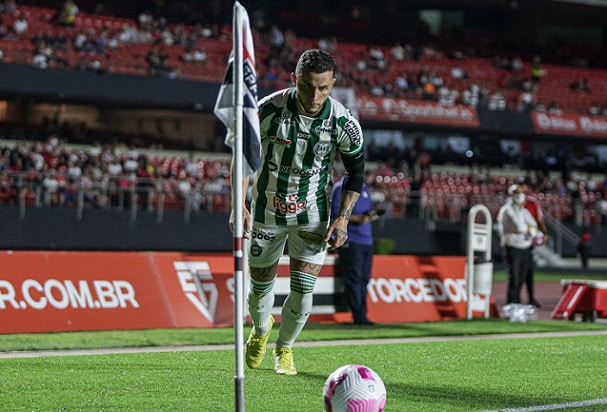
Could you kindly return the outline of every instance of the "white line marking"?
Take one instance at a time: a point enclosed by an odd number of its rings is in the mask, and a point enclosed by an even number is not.
[[[556,404],[534,406],[530,407],[518,408],[513,408],[503,409],[492,411],[482,411],[485,412],[525,412],[544,411],[562,409],[582,407],[597,405],[602,405],[607,404],[607,397],[598,399],[579,401]]]
[[[508,339],[550,338],[554,337],[607,335],[607,330],[596,330],[594,331],[572,331],[502,334],[469,335],[461,336],[435,336],[400,338],[388,338],[323,341],[306,341],[298,342],[297,347],[330,347],[335,346],[358,345],[398,344],[415,343],[440,342],[495,339],[499,340]],[[234,344],[222,344],[220,345],[202,345],[135,347],[89,349],[50,350],[30,351],[0,351],[0,359],[19,358],[32,358],[64,356],[104,355],[138,353],[172,352],[195,351],[234,350]],[[267,348],[272,348],[274,344],[269,343]]]

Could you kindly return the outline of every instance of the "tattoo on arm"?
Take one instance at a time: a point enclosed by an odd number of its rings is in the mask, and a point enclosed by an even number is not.
[[[355,204],[360,194],[353,191],[345,190],[341,192],[340,200],[340,204],[338,216],[343,218],[347,221],[349,221]]]

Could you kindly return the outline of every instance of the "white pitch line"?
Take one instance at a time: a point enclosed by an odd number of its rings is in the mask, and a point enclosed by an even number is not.
[[[586,336],[607,335],[607,330],[571,331],[501,334],[470,335],[458,336],[435,336],[400,338],[385,338],[349,340],[315,341],[303,341],[297,344],[298,347],[325,347],[351,345],[366,345],[441,342],[496,339],[501,340],[506,339],[566,337],[571,336]],[[221,345],[203,345],[169,346],[133,347],[88,349],[45,350],[37,351],[0,351],[0,359],[17,358],[32,358],[66,356],[103,355],[141,353],[199,351],[228,350],[234,350],[234,344],[225,344]],[[267,347],[272,349],[274,344],[269,343]]]
[[[574,408],[590,406],[599,405],[603,405],[607,404],[607,397],[598,399],[579,401],[556,404],[534,406],[530,407],[516,408],[501,409],[492,411],[482,411],[485,412],[526,412],[545,411],[561,409]]]

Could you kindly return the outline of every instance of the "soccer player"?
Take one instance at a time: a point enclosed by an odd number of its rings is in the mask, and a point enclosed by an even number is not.
[[[271,311],[274,305],[274,287],[279,259],[287,243],[290,260],[290,292],[282,307],[280,329],[273,354],[276,374],[297,375],[293,357],[293,345],[306,323],[312,309],[313,289],[329,247],[337,248],[347,240],[347,225],[363,184],[364,160],[362,131],[359,123],[342,104],[329,95],[335,82],[336,65],[331,55],[321,50],[307,50],[300,57],[291,77],[294,87],[280,90],[260,100],[259,105],[262,146],[262,165],[257,172],[252,191],[251,213],[244,206],[243,215],[243,237],[251,239],[249,251],[250,287],[247,299],[253,327],[245,347],[245,361],[250,368],[258,368],[262,362],[274,321]],[[329,225],[333,183],[332,168],[336,153],[340,152],[346,172],[337,218]],[[250,179],[245,179],[243,194],[248,187]]]

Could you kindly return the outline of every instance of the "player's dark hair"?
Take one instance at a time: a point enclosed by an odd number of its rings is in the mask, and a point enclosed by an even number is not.
[[[332,71],[335,75],[337,68],[334,59],[329,53],[319,49],[311,49],[304,52],[300,57],[296,67],[295,74],[296,77],[301,77],[304,72],[324,73],[330,71]]]

